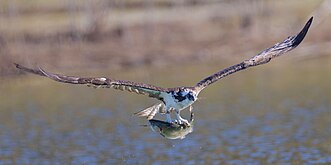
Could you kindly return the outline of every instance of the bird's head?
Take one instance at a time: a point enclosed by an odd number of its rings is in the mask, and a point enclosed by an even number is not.
[[[197,92],[193,89],[185,87],[181,88],[177,93],[177,95],[179,95],[188,99],[191,101],[195,101],[197,100],[198,92]]]

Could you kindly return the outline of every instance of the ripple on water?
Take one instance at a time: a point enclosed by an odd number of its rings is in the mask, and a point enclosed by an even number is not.
[[[119,113],[106,109],[91,108],[84,111],[84,109],[77,111],[69,107],[63,111],[54,111],[61,114],[49,114],[39,107],[29,105],[29,109],[36,108],[36,110],[16,111],[10,114],[7,121],[0,124],[0,164],[99,164],[211,164],[286,164],[299,163],[314,164],[331,163],[330,145],[330,123],[327,119],[331,116],[327,105],[322,105],[310,108],[305,107],[287,108],[289,110],[267,111],[263,114],[247,113],[239,107],[222,119],[212,119],[196,116],[195,131],[182,140],[169,140],[161,137],[148,128],[138,127],[136,121],[132,122],[131,118],[122,117],[132,115],[123,111]]]

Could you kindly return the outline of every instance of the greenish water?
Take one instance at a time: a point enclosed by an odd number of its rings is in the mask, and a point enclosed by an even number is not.
[[[107,89],[95,89],[82,86],[63,84],[57,83],[47,79],[30,75],[1,80],[0,91],[0,164],[156,164],[292,164],[312,164],[331,163],[331,66],[329,60],[320,60],[307,61],[280,60],[269,65],[253,68],[228,77],[203,91],[200,96],[200,101],[194,104],[195,120],[195,131],[182,140],[168,140],[153,132],[149,128],[138,126],[147,123],[144,119],[139,119],[131,115],[135,112],[151,105],[157,101],[143,96]],[[224,67],[213,64],[197,64],[158,69],[147,68],[119,71],[108,71],[112,74],[92,73],[79,75],[109,75],[119,78],[149,83],[166,87],[192,85],[202,78]],[[186,111],[186,119],[190,115]],[[164,119],[162,115],[158,119]]]

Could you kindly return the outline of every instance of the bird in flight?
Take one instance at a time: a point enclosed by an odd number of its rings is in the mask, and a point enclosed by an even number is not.
[[[254,56],[242,62],[219,71],[209,76],[198,82],[195,86],[187,87],[163,88],[148,84],[122,80],[117,80],[112,78],[102,77],[87,78],[74,76],[68,76],[59,74],[55,74],[44,70],[42,68],[34,69],[28,68],[18,64],[15,64],[18,69],[31,73],[47,77],[58,82],[74,84],[84,84],[91,86],[105,88],[111,88],[128,91],[134,93],[145,95],[159,100],[160,102],[144,110],[134,113],[138,116],[143,117],[147,117],[148,120],[152,119],[156,113],[166,114],[166,122],[172,123],[174,121],[180,124],[185,124],[189,125],[188,121],[180,116],[180,112],[184,109],[189,107],[192,111],[192,105],[197,99],[200,92],[211,84],[233,73],[255,66],[267,63],[272,59],[281,55],[297,47],[304,39],[313,20],[313,17],[311,17],[300,32],[296,35],[290,36],[283,41],[278,43]],[[170,113],[175,112],[176,120],[172,121]]]

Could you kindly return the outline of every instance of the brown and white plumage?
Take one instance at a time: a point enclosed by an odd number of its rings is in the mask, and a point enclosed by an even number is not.
[[[290,36],[282,42],[278,43],[254,56],[251,58],[240,63],[227,68],[220,71],[202,80],[196,84],[196,87],[202,89],[218,80],[238,71],[246,69],[250,67],[259,65],[267,63],[272,59],[281,55],[295,48],[302,42],[305,37],[312,22],[313,18],[314,17],[311,17],[304,27],[297,35],[291,36]]]
[[[150,119],[158,112],[162,113],[166,113],[168,122],[171,122],[170,114],[171,110],[176,112],[176,117],[179,123],[183,122],[188,123],[185,119],[181,118],[180,111],[192,105],[197,99],[198,93],[209,85],[233,73],[255,66],[267,63],[272,59],[281,55],[297,47],[302,42],[305,37],[314,17],[311,17],[302,30],[297,35],[291,36],[281,42],[274,45],[249,59],[237,64],[224,69],[202,80],[192,87],[163,88],[147,84],[121,80],[114,80],[116,79],[102,77],[98,78],[85,78],[73,76],[67,76],[48,72],[40,68],[38,69],[32,69],[16,64],[15,64],[18,69],[28,72],[47,77],[56,81],[64,83],[79,84],[85,84],[91,86],[105,88],[111,88],[128,91],[134,93],[146,95],[150,97],[158,99],[162,102],[137,113],[138,116],[144,116]]]
[[[151,85],[142,83],[138,83],[129,81],[121,80],[117,80],[109,78],[101,77],[90,78],[86,78],[74,76],[69,76],[51,73],[46,71],[41,68],[37,69],[31,69],[18,64],[15,64],[17,68],[27,72],[33,73],[38,75],[47,77],[53,80],[64,83],[77,84],[81,84],[89,86],[92,86],[96,88],[111,88],[124,91],[128,91],[133,93],[140,94],[159,99],[160,92],[166,92],[169,90],[164,88],[158,87]]]

